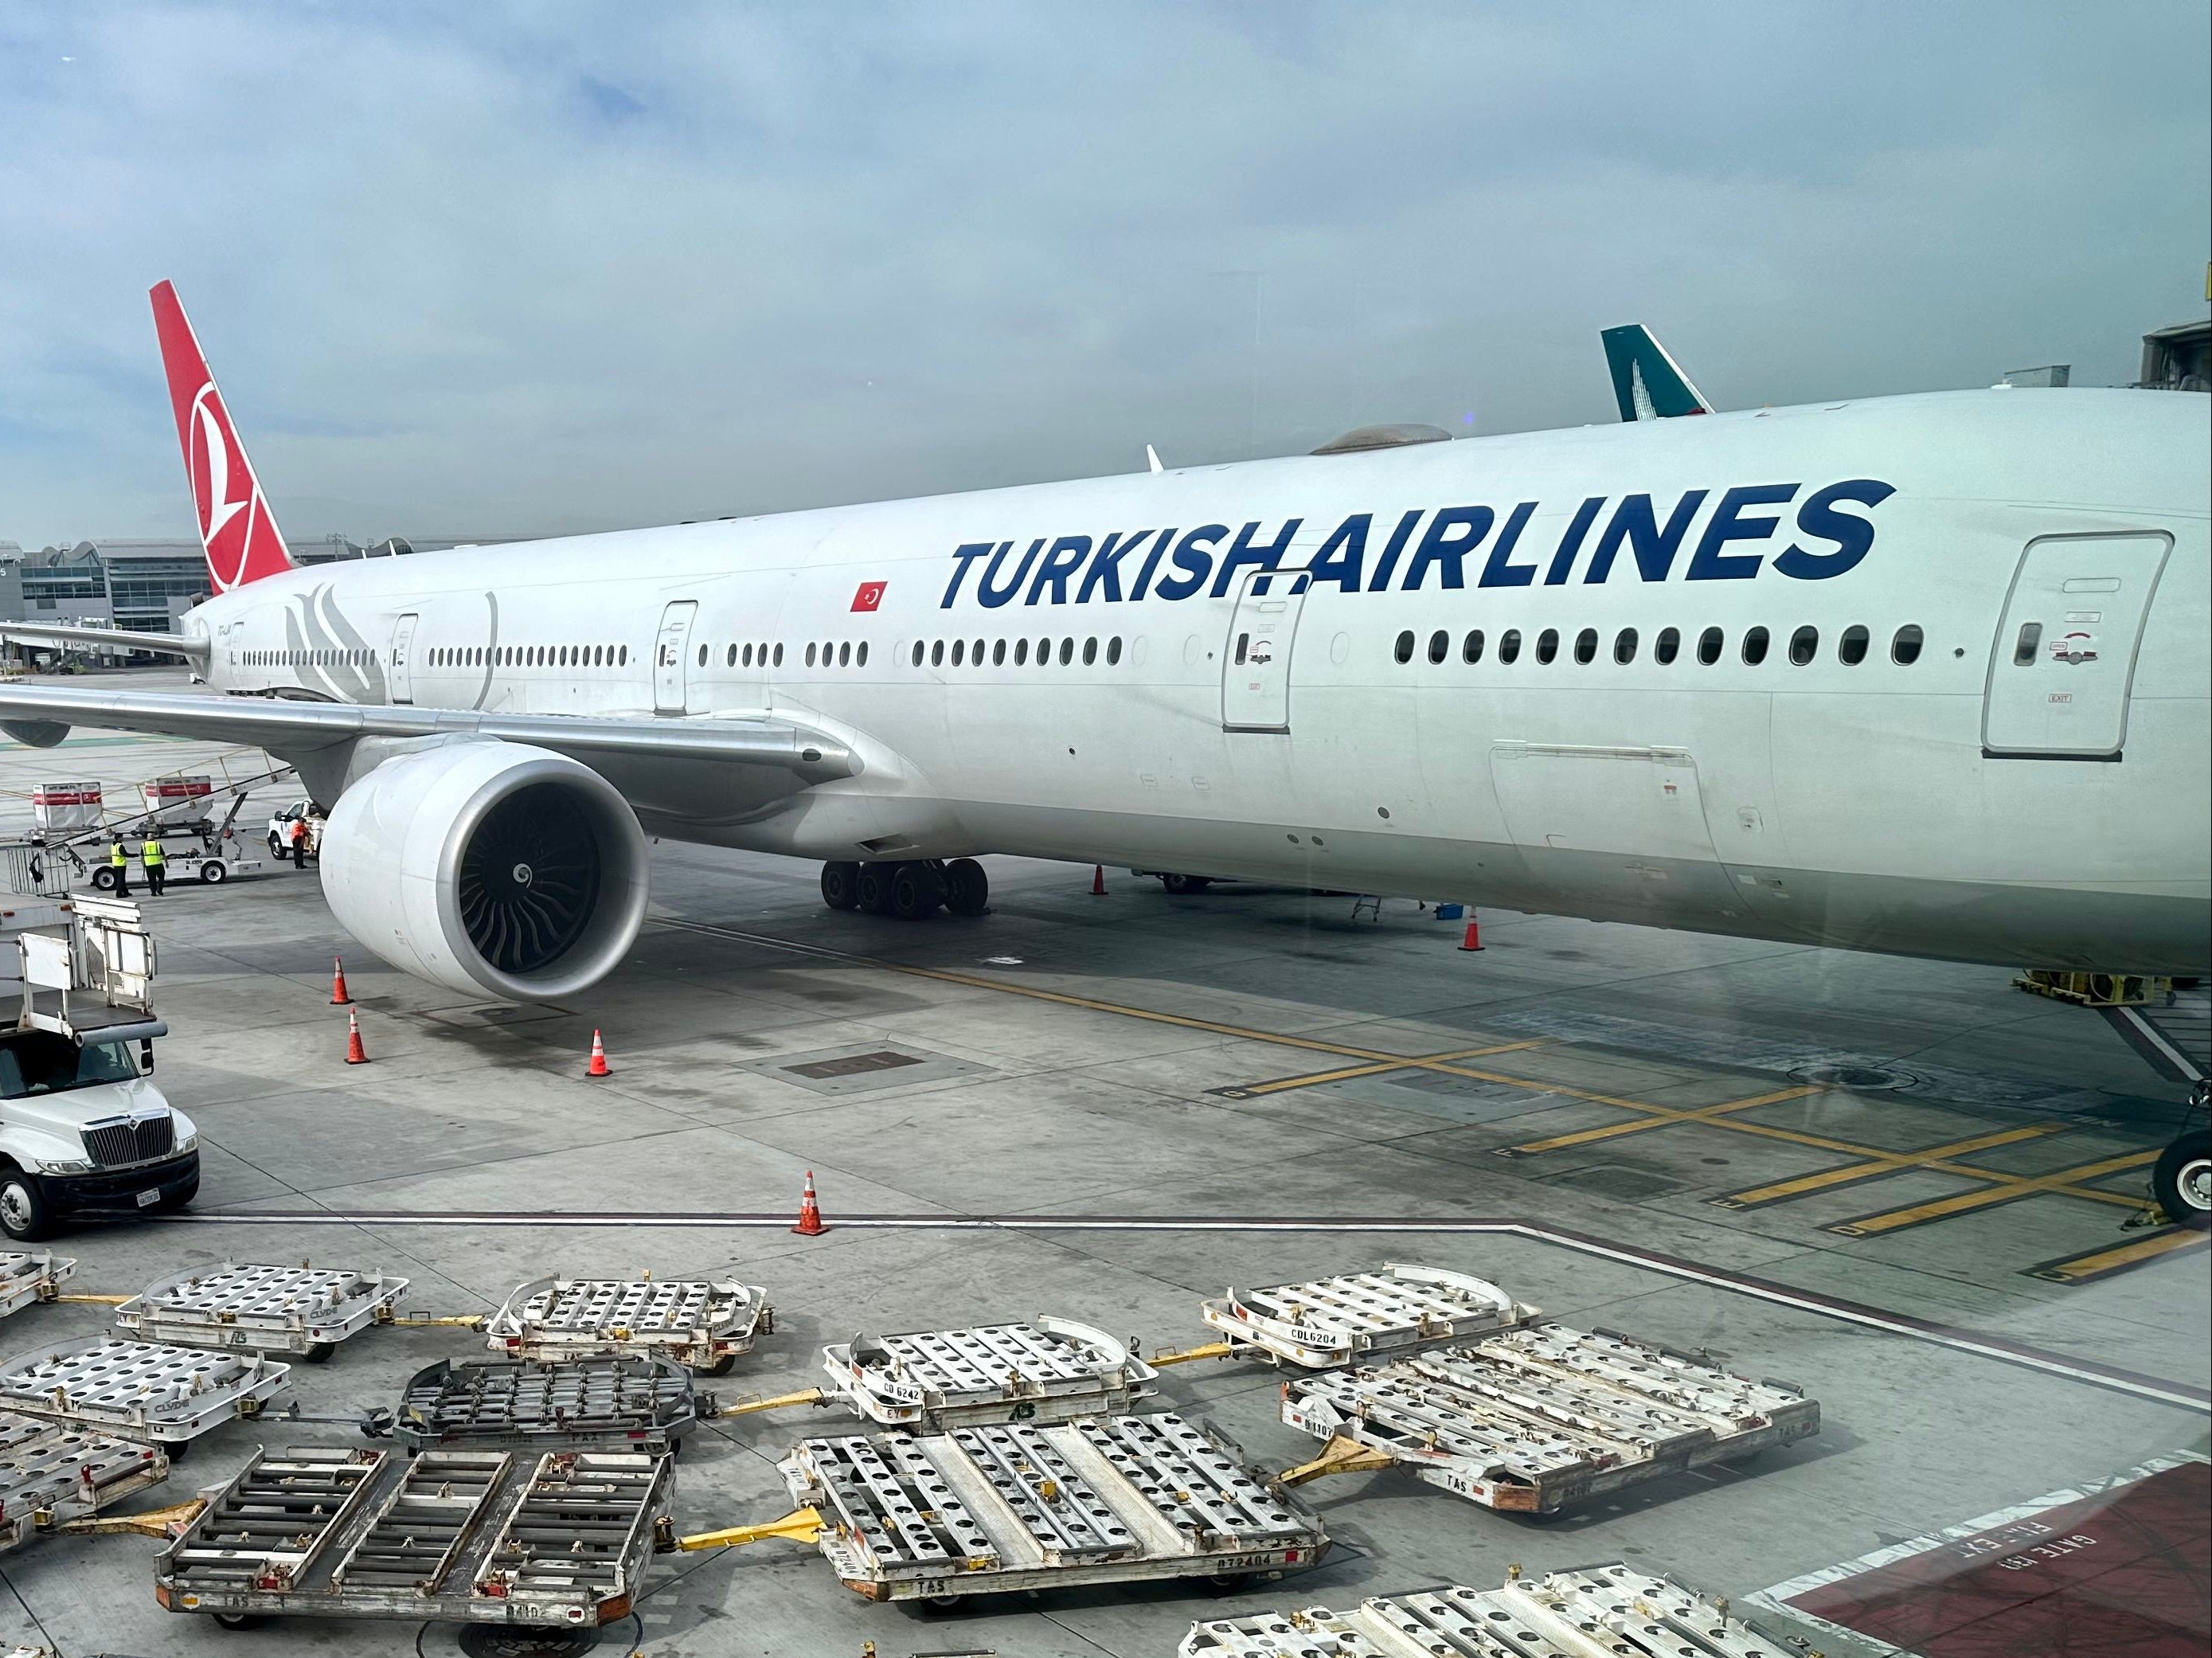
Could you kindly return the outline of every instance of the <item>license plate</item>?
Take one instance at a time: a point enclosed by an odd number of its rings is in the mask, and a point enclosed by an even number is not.
[[[137,1206],[143,1208],[152,1206],[160,1201],[161,1194],[158,1187],[143,1191],[137,1195],[136,1200]]]

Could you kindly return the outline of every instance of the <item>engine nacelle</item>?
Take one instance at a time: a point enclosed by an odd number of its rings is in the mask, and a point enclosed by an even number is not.
[[[608,781],[581,762],[538,747],[488,739],[458,739],[401,753],[377,766],[340,794],[324,831],[320,853],[322,885],[336,918],[347,931],[393,968],[465,993],[518,1000],[557,999],[595,984],[622,960],[643,923],[648,886],[647,842],[630,805]]]

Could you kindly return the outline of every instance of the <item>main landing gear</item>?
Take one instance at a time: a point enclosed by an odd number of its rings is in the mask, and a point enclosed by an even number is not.
[[[2201,1127],[2182,1133],[2166,1148],[2154,1166],[2152,1184],[2154,1196],[2169,1219],[2182,1226],[2203,1231],[2212,1222],[2212,1133]],[[2198,1111],[2206,1108],[2208,1084],[2201,1080],[2195,1085],[2191,1105]]]
[[[864,911],[914,920],[929,919],[941,908],[958,916],[980,916],[988,910],[988,880],[983,867],[972,858],[949,860],[915,860],[862,863],[835,861],[823,864],[820,881],[823,902],[832,909]]]

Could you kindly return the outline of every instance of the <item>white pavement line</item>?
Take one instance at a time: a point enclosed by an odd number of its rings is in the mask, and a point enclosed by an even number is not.
[[[1273,1220],[1232,1217],[893,1216],[834,1217],[831,1230],[995,1230],[1021,1232],[1217,1232],[1516,1236],[1742,1295],[1773,1304],[2204,1415],[2212,1415],[2212,1398],[2181,1384],[2069,1359],[2040,1349],[1779,1285],[1692,1262],[1518,1221],[1310,1218]],[[256,1224],[428,1227],[665,1228],[672,1230],[791,1230],[792,1217],[688,1213],[550,1214],[506,1212],[423,1213],[314,1211],[311,1212],[189,1212],[163,1217],[154,1224]]]

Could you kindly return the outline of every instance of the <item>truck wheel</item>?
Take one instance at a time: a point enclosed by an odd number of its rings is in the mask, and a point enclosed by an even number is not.
[[[112,891],[117,884],[115,874],[112,867],[100,867],[94,870],[91,878],[91,883],[96,890],[103,891]]]
[[[285,853],[284,845],[279,836],[272,833],[266,837],[270,857],[276,859],[282,859]]]
[[[947,891],[945,903],[952,914],[966,917],[981,916],[988,911],[988,878],[981,865],[973,859],[961,858],[948,861],[943,872]]]
[[[198,879],[204,884],[213,885],[221,884],[227,879],[228,872],[226,865],[218,859],[209,859],[204,863],[200,870]]]
[[[0,1173],[0,1230],[14,1242],[34,1242],[46,1236],[50,1226],[50,1212],[35,1179],[12,1167]]]
[[[2212,1221],[2212,1133],[2200,1130],[2181,1135],[2165,1149],[2154,1167],[2152,1183],[2154,1198],[2169,1219],[2182,1227],[2203,1231]],[[5,1206],[4,1188],[0,1188],[0,1206]]]

